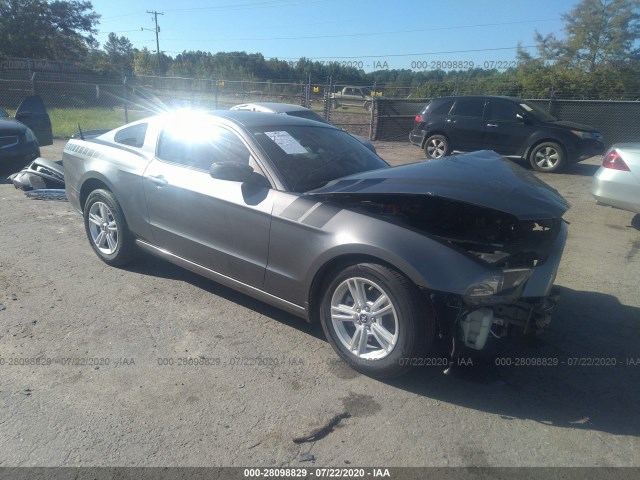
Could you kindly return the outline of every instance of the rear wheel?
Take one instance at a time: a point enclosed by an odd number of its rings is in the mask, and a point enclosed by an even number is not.
[[[100,259],[112,266],[122,265],[131,260],[135,252],[135,246],[134,239],[129,230],[120,206],[112,192],[101,188],[90,193],[85,203],[84,212],[84,220],[86,233],[92,247]]]
[[[412,359],[423,352],[425,345],[430,345],[433,338],[434,318],[415,286],[399,272],[378,264],[357,264],[346,268],[335,275],[326,286],[321,305],[321,322],[328,340],[339,356],[355,369],[371,377],[386,378],[397,376],[411,368]]]
[[[447,138],[442,135],[432,135],[425,140],[424,148],[425,154],[428,159],[439,159],[445,156],[449,155],[450,151],[449,143]]]
[[[566,165],[566,157],[564,151],[560,145],[554,142],[544,142],[534,147],[529,156],[529,162],[534,169],[538,171],[550,173],[560,171]]]

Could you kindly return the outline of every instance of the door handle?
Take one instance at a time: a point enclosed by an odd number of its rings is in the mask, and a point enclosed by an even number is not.
[[[163,175],[160,175],[156,176],[149,176],[150,181],[156,185],[156,186],[161,187],[165,186],[169,183],[168,182]]]
[[[488,122],[487,127],[498,127],[498,125],[496,124],[489,123]]]

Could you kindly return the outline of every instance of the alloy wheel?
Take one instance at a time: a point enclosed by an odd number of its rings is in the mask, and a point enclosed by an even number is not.
[[[331,299],[331,321],[340,343],[352,354],[361,359],[371,360],[384,358],[392,352],[398,339],[399,331],[398,315],[389,295],[378,285],[369,279],[358,277],[345,279],[335,290]]]
[[[542,169],[547,170],[554,169],[560,160],[560,153],[553,147],[548,146],[543,148],[536,152],[534,159],[535,163]]]
[[[445,155],[446,149],[446,145],[444,141],[437,138],[429,140],[427,147],[427,152],[431,158],[441,158]]]
[[[111,255],[115,253],[118,246],[118,233],[117,224],[114,216],[107,204],[98,201],[92,204],[89,211],[89,229],[92,240],[97,248],[104,254]]]

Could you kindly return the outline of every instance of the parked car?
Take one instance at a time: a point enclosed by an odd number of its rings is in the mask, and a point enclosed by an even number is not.
[[[141,120],[91,139],[71,139],[65,147],[63,157],[68,201],[82,214],[89,243],[101,261],[114,266],[129,262],[139,248],[308,320],[321,323],[330,344],[343,359],[358,370],[372,376],[387,377],[402,373],[428,352],[436,335],[455,345],[458,353],[467,348],[480,350],[498,337],[539,331],[549,323],[555,298],[552,288],[568,230],[562,217],[569,206],[555,190],[494,152],[484,151],[448,158],[438,162],[421,162],[392,168],[348,134],[332,126],[291,116],[241,111],[218,111],[213,114],[169,113]]]
[[[280,103],[260,102],[256,102],[241,104],[231,107],[231,110],[242,110],[255,111],[269,113],[284,114],[316,121],[327,124],[331,124],[325,118],[313,111],[307,108],[297,105]],[[373,152],[377,153],[375,148],[368,138],[358,135],[351,135],[359,141]]]
[[[640,214],[640,143],[625,143],[614,145],[603,158],[602,165],[593,177],[592,187],[591,191],[598,203]]]
[[[602,134],[592,127],[571,122],[560,121],[542,109],[531,103],[517,98],[490,96],[456,96],[432,99],[414,119],[414,128],[409,136],[410,142],[424,149],[427,158],[432,159],[442,158],[454,151],[469,151],[489,149],[507,157],[527,159],[534,169],[544,172],[559,172],[569,163],[577,162],[603,153],[605,149]]]
[[[40,156],[39,146],[49,145],[53,143],[50,119],[42,101],[38,95],[28,97],[23,100],[16,111],[15,118],[11,118],[6,111],[0,108],[0,166],[2,170],[22,167]]]
[[[342,106],[358,106],[363,108],[368,111],[371,111],[372,105],[372,89],[368,87],[346,86],[340,90],[330,94],[331,107],[335,109]]]

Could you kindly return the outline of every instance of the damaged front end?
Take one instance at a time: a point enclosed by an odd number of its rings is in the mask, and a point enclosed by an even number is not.
[[[455,288],[439,288],[438,281],[424,288],[437,313],[440,337],[455,339],[473,350],[484,350],[489,339],[540,332],[548,325],[557,299],[552,290],[567,236],[567,226],[562,217],[570,206],[557,191],[524,169],[489,150],[443,158],[437,161],[417,163],[355,175],[337,180],[311,193],[348,208],[416,232],[458,252],[473,263],[454,262],[448,272],[439,272],[440,276],[464,278],[465,282],[444,283]],[[483,272],[470,278],[469,271]],[[428,257],[432,252],[426,249],[423,256]]]
[[[567,231],[565,223],[561,218],[527,219],[522,220],[511,214],[455,200],[425,195],[345,194],[332,198],[343,206],[417,232],[446,245],[485,267],[487,274],[468,286],[464,292],[454,294],[450,292],[426,291],[436,308],[441,337],[457,337],[466,347],[476,350],[484,349],[489,339],[538,333],[548,326],[557,298],[551,291],[566,239]]]

